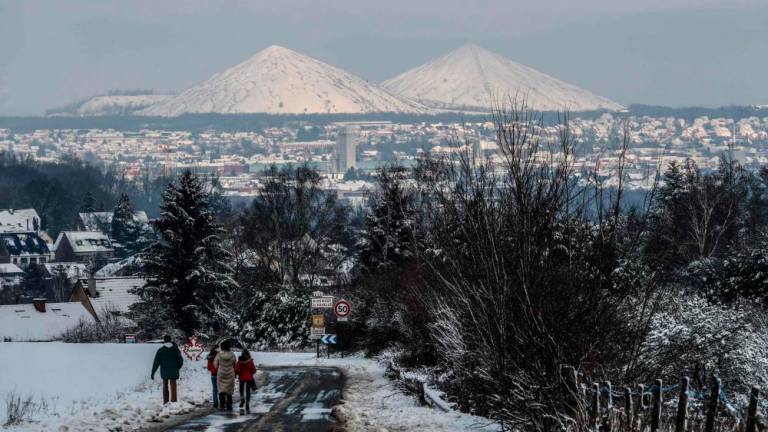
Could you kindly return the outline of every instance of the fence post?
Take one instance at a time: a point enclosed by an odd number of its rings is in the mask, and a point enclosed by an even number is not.
[[[580,401],[577,377],[575,367],[563,365],[561,368],[561,376],[563,383],[565,393],[564,398],[566,405],[566,412],[573,420],[577,422]]]
[[[605,381],[606,403],[606,412],[602,419],[602,430],[606,432],[610,432],[611,427],[610,420],[613,407],[612,390],[612,386],[610,381]]]
[[[705,426],[705,432],[714,432],[714,427],[715,417],[717,416],[718,406],[720,399],[721,386],[721,382],[719,378],[715,377],[715,381],[712,387],[710,401],[707,414]]]
[[[638,401],[636,406],[634,415],[633,420],[635,426],[641,431],[643,427],[642,422],[646,420],[646,414],[647,406],[645,398],[646,393],[644,384],[640,384],[638,387]]]
[[[676,420],[675,432],[685,432],[687,423],[688,392],[689,384],[689,377],[684,377],[681,381]]]
[[[599,424],[600,404],[600,388],[598,383],[593,383],[593,395],[591,415],[592,416],[591,423],[596,429]]]
[[[751,391],[748,410],[746,423],[746,427],[745,432],[755,432],[757,407],[759,395],[759,390],[755,385]]]
[[[630,387],[624,387],[625,410],[624,408],[625,414],[626,428],[625,428],[627,432],[631,432],[633,427],[633,421],[632,398],[632,393]]]
[[[658,379],[655,382],[655,388],[653,392],[653,403],[651,425],[651,432],[657,432],[660,426],[663,400],[662,384],[662,380]]]

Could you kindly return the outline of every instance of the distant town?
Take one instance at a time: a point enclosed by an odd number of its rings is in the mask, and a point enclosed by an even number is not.
[[[108,129],[40,129],[28,132],[0,129],[0,151],[43,162],[58,162],[67,157],[79,159],[103,168],[112,168],[129,180],[140,182],[163,176],[173,176],[187,169],[204,176],[217,177],[227,196],[234,200],[246,200],[257,193],[261,176],[268,167],[308,164],[325,176],[327,187],[338,191],[341,198],[361,203],[371,183],[367,179],[376,168],[386,164],[413,165],[417,159],[427,153],[436,156],[468,150],[480,161],[500,162],[493,122],[453,123],[397,123],[389,121],[359,121],[311,125],[268,127],[257,131],[231,132],[212,130],[204,132],[169,131],[154,129],[123,131]],[[630,141],[626,154],[627,188],[632,189],[651,188],[658,174],[672,161],[682,162],[689,158],[704,170],[716,167],[720,158],[727,153],[747,169],[756,169],[768,162],[768,117],[727,118],[627,117],[607,113],[593,119],[574,118],[570,122],[572,135],[577,144],[576,169],[594,170],[609,183],[616,173],[625,125],[628,129]],[[557,136],[557,126],[547,126],[547,134]]]

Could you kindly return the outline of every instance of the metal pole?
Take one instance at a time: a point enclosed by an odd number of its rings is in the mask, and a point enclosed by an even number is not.
[[[320,358],[320,341],[318,340],[316,340],[316,346],[317,354],[317,358]]]

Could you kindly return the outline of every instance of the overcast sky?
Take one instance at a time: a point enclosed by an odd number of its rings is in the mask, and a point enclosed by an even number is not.
[[[641,103],[675,106],[768,103],[768,2],[764,0],[466,0],[311,0],[229,1],[133,0],[113,3],[101,0],[0,1],[0,115],[42,114],[44,110],[114,89],[148,88],[158,91],[179,91],[247,58],[269,45],[282,45],[343,68],[372,81],[381,81],[471,41],[563,80],[624,104]]]

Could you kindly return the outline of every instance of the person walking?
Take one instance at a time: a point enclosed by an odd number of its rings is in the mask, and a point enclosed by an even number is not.
[[[217,370],[214,364],[214,360],[219,351],[215,346],[210,349],[207,359],[207,368],[211,375],[211,379],[213,394],[213,407],[218,409],[219,405],[219,400],[217,380]]]
[[[159,367],[161,379],[163,380],[163,399],[165,405],[169,402],[177,402],[177,381],[180,375],[180,370],[183,365],[183,360],[181,352],[176,344],[172,342],[170,335],[165,335],[163,339],[164,341],[163,346],[157,350],[154,360],[151,375],[152,380]]]
[[[256,366],[247,349],[243,349],[241,354],[235,367],[235,371],[238,376],[239,382],[240,408],[240,413],[250,413],[250,399],[252,390],[255,389],[255,384],[254,375],[256,372]]]
[[[237,361],[235,354],[230,351],[231,347],[230,341],[223,341],[220,346],[221,350],[216,356],[214,360],[214,366],[217,371],[217,386],[219,394],[219,402],[221,410],[232,411],[232,399],[234,391],[235,375],[235,365]]]

